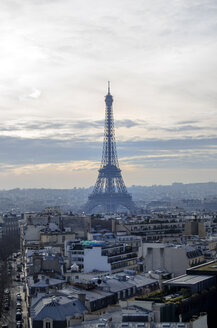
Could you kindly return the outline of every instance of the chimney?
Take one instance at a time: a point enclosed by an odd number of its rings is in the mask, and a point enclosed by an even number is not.
[[[79,295],[78,293],[78,298],[83,305],[85,306],[86,294],[84,293],[80,293]]]
[[[36,273],[33,274],[33,279],[34,283],[37,283],[39,281],[38,276],[38,274]]]

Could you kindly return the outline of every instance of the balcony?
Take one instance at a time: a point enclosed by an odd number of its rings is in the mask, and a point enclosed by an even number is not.
[[[102,252],[102,256],[108,256],[109,258],[122,255],[127,254],[134,252],[137,252],[138,248],[136,247],[126,247],[124,250],[120,251],[116,251],[110,254],[109,253],[108,251],[103,250]]]
[[[137,256],[137,253],[131,252],[133,253],[126,254],[126,256],[121,255],[119,256],[115,256],[115,259],[114,257],[110,258],[108,258],[108,263],[113,263],[125,261],[135,258],[136,260]]]

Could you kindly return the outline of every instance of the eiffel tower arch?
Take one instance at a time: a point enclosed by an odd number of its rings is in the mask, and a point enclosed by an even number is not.
[[[126,208],[132,212],[135,210],[135,205],[130,194],[129,194],[125,185],[122,177],[121,170],[119,166],[116,148],[115,134],[113,112],[112,103],[113,105],[113,98],[110,92],[110,84],[108,81],[108,92],[105,98],[106,107],[105,114],[105,122],[104,137],[102,157],[101,164],[99,171],[98,177],[94,187],[93,192],[89,195],[88,200],[83,210],[87,213],[91,213],[98,206],[103,207],[103,210],[110,213],[116,211],[118,207],[122,206]]]

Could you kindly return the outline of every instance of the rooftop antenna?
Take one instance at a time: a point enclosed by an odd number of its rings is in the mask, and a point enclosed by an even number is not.
[[[110,81],[108,81],[108,94],[110,94]]]

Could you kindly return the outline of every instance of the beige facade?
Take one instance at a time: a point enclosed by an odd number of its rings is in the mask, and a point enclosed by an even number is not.
[[[197,235],[202,238],[207,236],[206,235],[205,226],[203,221],[193,220],[195,221],[188,221],[185,223],[185,227],[184,234],[187,235]]]
[[[45,244],[64,245],[65,241],[72,240],[76,239],[75,238],[75,233],[63,232],[40,232],[40,242],[44,244]]]

